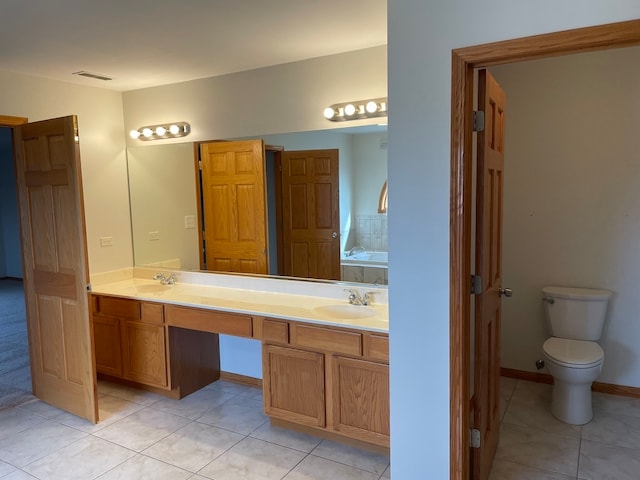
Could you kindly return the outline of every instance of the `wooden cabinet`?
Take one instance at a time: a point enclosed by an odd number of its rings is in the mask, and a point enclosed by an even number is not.
[[[264,375],[268,375],[268,380],[263,378],[265,405],[265,412],[269,415],[281,417],[303,425],[322,427],[326,426],[325,403],[325,383],[324,354],[280,346],[266,345],[263,347]]]
[[[104,316],[94,313],[93,318],[95,362],[97,372],[118,377],[122,375],[122,360],[120,336],[120,323],[118,318]]]
[[[93,300],[92,314],[96,363],[96,370],[100,373],[129,380],[151,386],[164,388],[168,386],[166,332],[164,322],[163,305],[127,299],[104,296],[96,296]]]
[[[337,356],[332,359],[333,370],[332,375],[333,388],[332,411],[332,428],[336,431],[360,440],[378,444],[388,444],[390,432],[389,413],[389,365],[365,360]]]
[[[153,386],[164,387],[168,386],[167,373],[167,364],[165,342],[165,326],[144,323],[137,321],[123,320],[121,324],[122,335],[121,340],[123,359],[123,374],[124,378],[137,382]]]
[[[384,447],[389,447],[390,430],[389,417],[388,336],[384,334],[282,320],[264,319],[262,323],[263,351],[263,379],[265,412],[273,418],[291,425],[298,425]]]

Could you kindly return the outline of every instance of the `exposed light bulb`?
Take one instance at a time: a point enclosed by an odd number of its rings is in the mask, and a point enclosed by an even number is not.
[[[354,115],[356,111],[356,107],[352,104],[348,104],[344,107],[344,111],[345,115],[350,116]]]
[[[162,126],[158,126],[156,129],[156,133],[158,136],[162,136],[165,135],[167,130]]]
[[[334,109],[330,107],[326,107],[328,108],[325,108],[323,114],[326,119],[332,119],[335,115],[336,113]]]
[[[137,130],[131,130],[129,134],[132,139],[138,139],[140,135],[140,132]]]
[[[153,130],[149,128],[144,128],[142,132],[142,135],[147,138],[151,137],[153,134]]]
[[[373,101],[369,101],[366,105],[365,108],[368,113],[375,113],[378,109],[378,105],[377,103]]]
[[[180,128],[178,125],[172,124],[169,128],[169,132],[174,135],[175,135],[180,132]]]

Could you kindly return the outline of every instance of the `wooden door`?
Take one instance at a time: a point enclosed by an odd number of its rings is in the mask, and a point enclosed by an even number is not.
[[[93,422],[97,422],[96,378],[91,324],[89,314],[87,287],[89,280],[88,274],[80,160],[75,115],[56,119],[24,124],[15,128],[15,151],[22,243],[27,321],[30,350],[33,393],[42,400]]]
[[[482,292],[475,297],[475,333],[474,388],[475,407],[474,412],[474,428],[480,430],[480,447],[473,450],[473,479],[484,480],[488,478],[499,437],[500,341],[501,304],[500,293],[502,278],[501,257],[503,216],[502,211],[503,194],[505,94],[493,77],[485,70],[480,70],[478,85],[478,109],[485,112],[484,129],[477,134],[476,242],[476,273],[482,277]]]
[[[283,245],[284,275],[299,277],[340,280],[340,242],[338,149],[330,150],[286,151],[282,152],[282,173]]]
[[[202,212],[204,227],[203,237],[205,254],[205,263],[202,268],[208,270],[247,273],[268,274],[264,145],[262,139],[230,142],[213,142],[200,145]]]

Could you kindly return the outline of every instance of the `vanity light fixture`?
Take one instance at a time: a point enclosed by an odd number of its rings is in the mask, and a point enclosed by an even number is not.
[[[324,109],[323,115],[328,120],[337,122],[340,121],[362,119],[387,116],[387,97],[379,97],[381,98],[370,99],[353,102],[336,103]]]
[[[189,123],[185,122],[175,122],[173,123],[165,124],[141,127],[136,130],[131,130],[130,133],[131,138],[146,141],[182,137],[188,135],[191,129]]]

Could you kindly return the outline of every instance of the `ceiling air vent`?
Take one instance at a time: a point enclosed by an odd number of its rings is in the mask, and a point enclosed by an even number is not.
[[[89,72],[85,71],[77,71],[79,72],[74,72],[73,75],[77,75],[95,79],[106,81],[112,80],[112,78],[107,76]]]

